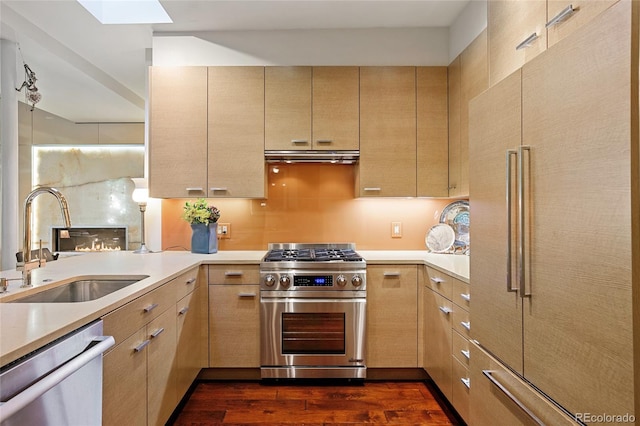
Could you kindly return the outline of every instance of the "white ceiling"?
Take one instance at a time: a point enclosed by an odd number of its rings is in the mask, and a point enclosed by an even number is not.
[[[153,33],[241,30],[276,30],[301,29],[447,27],[451,25],[470,0],[357,1],[341,0],[296,1],[246,0],[220,1],[160,0],[175,23],[152,25],[102,25],[74,0],[1,0],[0,5],[0,38],[18,42],[18,84],[23,80],[22,61],[26,62],[38,77],[37,86],[43,97],[36,107],[75,122],[144,122],[144,109],[147,49],[151,49]]]

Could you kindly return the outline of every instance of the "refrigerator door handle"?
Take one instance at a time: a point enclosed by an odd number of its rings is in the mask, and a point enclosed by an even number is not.
[[[525,151],[530,154],[530,146],[519,146],[517,155],[518,159],[517,174],[518,198],[518,257],[517,261],[518,269],[519,293],[521,298],[531,297],[531,293],[527,291],[526,286],[526,242],[526,207],[525,198],[529,195],[527,190],[525,194],[525,181],[527,181],[525,174]],[[530,155],[527,155],[528,160]],[[529,168],[526,169],[528,173]]]
[[[514,149],[506,150],[506,205],[507,219],[506,224],[507,228],[506,239],[506,274],[507,292],[517,292],[518,288],[513,286],[512,255],[512,207],[513,203],[512,196],[512,157],[518,155],[518,151]]]

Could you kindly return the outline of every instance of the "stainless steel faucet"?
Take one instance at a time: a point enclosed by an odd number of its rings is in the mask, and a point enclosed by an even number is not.
[[[36,268],[46,266],[41,252],[37,259],[32,260],[31,251],[31,216],[32,210],[31,206],[34,199],[39,195],[45,193],[49,193],[55,196],[60,206],[65,223],[65,227],[69,228],[71,225],[67,201],[61,192],[54,188],[48,187],[39,187],[30,192],[25,201],[24,208],[24,240],[22,262],[17,263],[17,269],[22,271],[23,282],[22,287],[31,287],[31,270]],[[42,248],[40,243],[40,250]]]

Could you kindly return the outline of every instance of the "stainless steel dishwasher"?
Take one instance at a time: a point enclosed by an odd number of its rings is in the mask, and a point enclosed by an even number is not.
[[[1,426],[26,425],[48,425],[89,426],[102,424],[102,353],[115,344],[113,336],[102,336],[103,323],[99,320],[77,330],[0,369],[0,422]]]

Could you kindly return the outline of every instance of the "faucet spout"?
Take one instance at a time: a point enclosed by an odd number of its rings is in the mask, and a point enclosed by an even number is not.
[[[23,265],[17,265],[22,268],[23,276],[23,286],[31,286],[31,270],[40,266],[41,259],[38,259],[38,262],[33,262],[31,254],[31,237],[32,233],[31,224],[32,203],[35,198],[41,194],[46,193],[52,194],[58,201],[65,224],[67,228],[71,227],[71,224],[67,201],[63,194],[57,189],[50,187],[38,187],[29,193],[25,200],[24,207],[24,229],[23,252]]]

